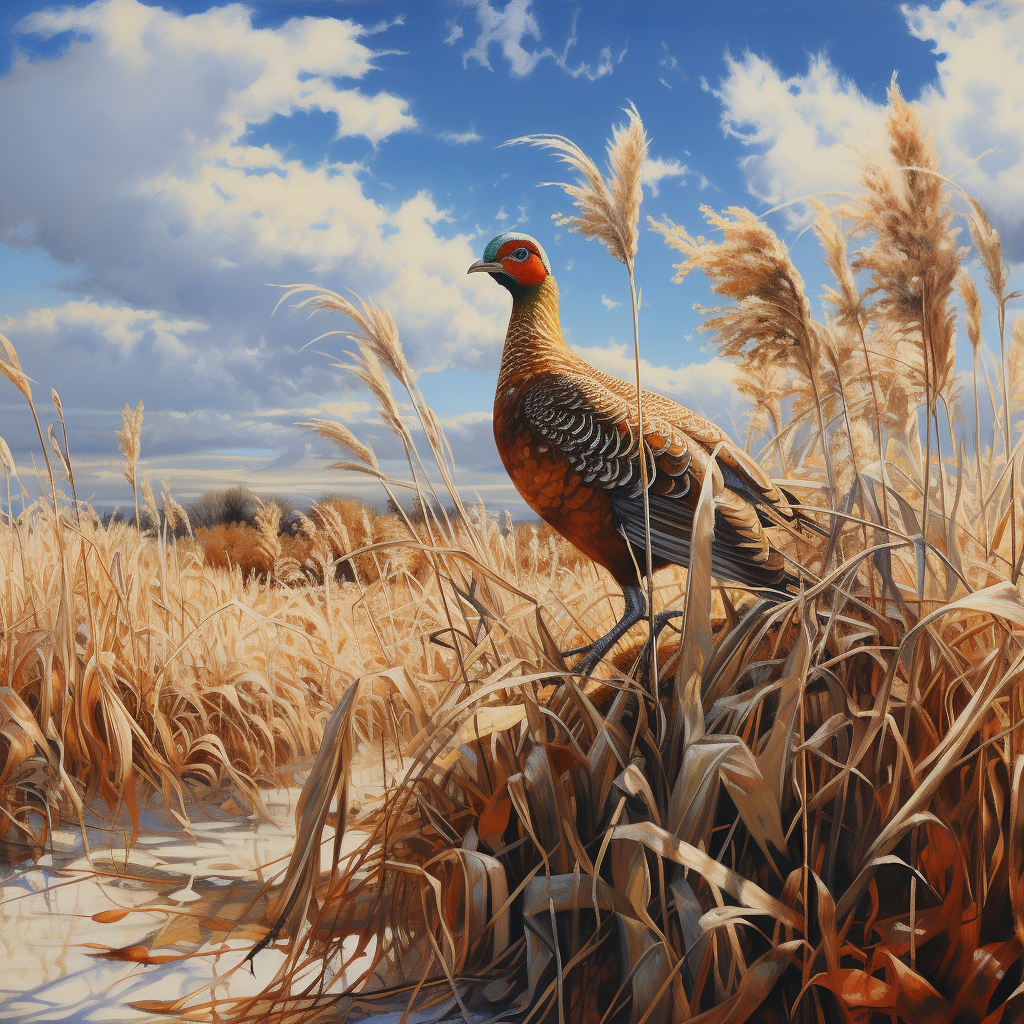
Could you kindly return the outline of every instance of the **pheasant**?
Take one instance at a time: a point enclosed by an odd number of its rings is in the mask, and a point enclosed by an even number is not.
[[[557,286],[547,254],[536,239],[521,232],[505,232],[493,238],[467,273],[485,272],[512,294],[512,309],[501,361],[494,406],[493,431],[502,462],[524,500],[543,519],[589,557],[607,569],[623,591],[626,610],[614,627],[596,642],[566,654],[588,653],[573,670],[586,677],[626,631],[646,614],[640,575],[647,563],[640,457],[642,449],[647,459],[652,566],[655,570],[671,564],[688,566],[696,501],[713,450],[726,485],[716,498],[712,573],[720,580],[760,589],[779,600],[798,584],[766,537],[765,525],[796,525],[801,517],[789,506],[790,497],[771,481],[760,466],[710,422],[660,394],[642,390],[643,446],[639,439],[635,385],[599,372],[574,353],[564,341],[560,325]],[[656,617],[650,644],[668,619],[681,613],[668,612]]]

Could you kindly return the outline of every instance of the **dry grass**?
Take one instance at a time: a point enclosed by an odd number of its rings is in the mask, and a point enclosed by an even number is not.
[[[409,687],[391,678],[396,664],[417,681],[424,708],[459,670],[449,633],[469,627],[451,610],[462,601],[446,571],[439,574],[419,535],[438,526],[378,513],[359,502],[325,498],[293,533],[280,533],[280,507],[269,501],[255,511],[253,527],[240,521],[196,529],[193,541],[186,513],[163,488],[162,512],[147,481],[136,481],[147,508],[140,518],[158,525],[141,534],[133,522],[104,525],[87,506],[65,503],[51,478],[52,501],[31,502],[22,488],[22,514],[0,518],[0,790],[0,847],[8,860],[42,853],[55,814],[79,819],[98,796],[114,829],[125,814],[126,842],[135,840],[140,800],[160,799],[187,829],[192,800],[231,798],[261,814],[260,786],[286,781],[318,749],[328,714],[355,679],[376,673],[366,691],[380,701]],[[468,514],[496,572],[558,595],[556,600],[580,607],[607,585],[567,544],[523,525],[503,530],[481,511]],[[388,708],[369,704],[357,714],[361,738],[374,745],[394,723]],[[127,412],[134,440],[125,453],[127,470],[134,474],[141,456],[142,411]],[[0,447],[7,491],[17,497],[21,482],[5,443]],[[612,612],[607,605],[578,615],[599,629]],[[4,339],[11,376],[19,370],[16,350]],[[228,494],[228,505],[242,507],[244,494]],[[27,379],[23,393],[35,412]]]
[[[0,781],[9,835],[37,827],[45,801],[71,807],[93,792],[129,794],[132,771],[174,803],[179,785],[213,784],[231,770],[244,793],[325,738],[300,801],[297,843],[261,945],[287,937],[288,958],[267,990],[247,1001],[194,1000],[189,1012],[277,1022],[411,1008],[453,1018],[472,1011],[519,1021],[811,1021],[1008,1023],[1024,1015],[1024,605],[1017,586],[1024,551],[1017,441],[1021,321],[1006,329],[1007,277],[996,234],[974,203],[966,214],[999,320],[999,356],[989,355],[977,289],[961,266],[947,184],[913,114],[892,87],[888,163],[866,167],[863,198],[832,211],[818,206],[815,230],[835,281],[818,318],[784,244],[749,211],[706,212],[718,236],[708,241],[667,222],[657,228],[682,257],[680,274],[702,270],[729,304],[707,312],[705,325],[738,364],[755,407],[748,440],[829,532],[778,539],[818,582],[787,604],[756,603],[738,591],[713,592],[710,571],[715,475],[708,472],[697,508],[692,571],[660,579],[657,606],[686,606],[682,638],[663,644],[657,694],[637,685],[634,635],[597,686],[581,687],[558,654],[614,622],[617,595],[598,572],[547,538],[465,507],[454,487],[451,451],[409,368],[387,311],[303,285],[303,305],[342,312],[356,323],[350,362],[409,453],[409,480],[386,479],[370,451],[344,431],[319,430],[359,460],[338,465],[376,477],[390,497],[411,486],[423,516],[366,517],[345,503],[323,502],[291,554],[269,508],[247,544],[262,552],[268,582],[284,559],[321,566],[320,582],[288,590],[203,563],[189,543],[84,521],[79,527],[55,498],[2,527],[4,710]],[[356,823],[369,838],[339,858],[349,770],[357,743],[372,745],[388,764],[388,790]],[[952,287],[964,296],[975,366],[973,404],[992,414],[992,434],[970,452],[954,432],[959,414]],[[11,346],[3,370],[31,401]],[[334,841],[333,871],[319,875],[319,845]],[[353,582],[339,587],[331,570],[341,561],[354,565]],[[403,416],[391,379],[406,391],[416,429]]]
[[[748,440],[765,442],[763,456],[829,533],[779,539],[819,582],[787,604],[754,604],[738,621],[728,601],[713,619],[708,554],[714,526],[713,474],[701,494],[681,644],[666,645],[658,699],[643,691],[621,657],[610,703],[600,705],[579,689],[526,598],[477,554],[450,565],[460,595],[473,597],[467,632],[452,631],[461,667],[432,710],[403,702],[408,728],[392,737],[403,764],[380,809],[360,822],[371,838],[323,879],[309,868],[325,827],[322,812],[348,771],[347,719],[359,702],[341,705],[305,793],[297,844],[267,940],[290,935],[289,957],[274,986],[237,1010],[254,1019],[287,1020],[381,1009],[495,1013],[518,1021],[949,1021],[1008,1022],[1024,1015],[1024,682],[1024,604],[1019,593],[1021,505],[1016,482],[1016,377],[1022,328],[1003,339],[1007,281],[995,233],[971,203],[967,213],[1000,320],[1000,354],[992,361],[981,333],[980,303],[961,269],[950,199],[929,142],[894,85],[889,126],[891,162],[865,169],[863,198],[834,211],[818,206],[815,230],[835,279],[819,319],[783,243],[748,210],[705,211],[719,237],[707,241],[669,223],[656,226],[682,257],[680,275],[701,269],[730,304],[706,312],[705,326],[737,363],[756,406]],[[975,391],[992,402],[993,434],[969,454],[953,428],[960,416],[951,292],[959,274],[976,361]],[[296,988],[291,979],[309,964],[320,964],[317,983]],[[349,967],[344,993],[321,994]]]

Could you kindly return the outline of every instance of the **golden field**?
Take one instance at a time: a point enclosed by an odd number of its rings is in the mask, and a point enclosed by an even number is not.
[[[706,475],[695,517],[694,565],[656,578],[655,607],[685,608],[681,634],[662,643],[658,687],[646,685],[634,662],[641,628],[591,683],[573,676],[560,651],[601,635],[615,621],[619,595],[605,575],[551,534],[462,504],[444,431],[419,392],[388,311],[316,289],[299,304],[345,314],[358,346],[346,367],[364,382],[409,455],[409,479],[387,479],[372,452],[338,422],[310,422],[351,458],[337,467],[378,478],[397,513],[383,517],[345,500],[323,500],[282,535],[280,507],[267,502],[249,524],[196,527],[168,494],[160,504],[138,475],[142,410],[126,408],[121,444],[137,504],[132,522],[107,525],[57,490],[74,484],[66,438],[51,437],[50,495],[0,523],[0,835],[9,858],[41,853],[52,816],[77,817],[100,800],[112,821],[156,794],[186,824],[198,801],[234,797],[259,812],[261,787],[292,778],[319,751],[298,805],[296,847],[264,920],[263,944],[288,941],[286,962],[258,997],[193,1001],[192,1019],[306,1020],[412,1009],[530,1021],[946,1021],[1008,1024],[1024,1013],[1024,606],[1019,585],[1024,555],[1019,423],[1024,390],[1024,321],[1008,322],[1009,282],[998,239],[981,209],[944,177],[915,115],[892,86],[885,162],[865,166],[862,194],[832,209],[815,202],[814,230],[833,279],[817,318],[784,243],[749,210],[705,211],[712,240],[670,223],[652,225],[679,256],[679,276],[700,270],[727,304],[701,313],[752,403],[746,443],[822,529],[778,535],[777,545],[802,571],[802,594],[780,604],[714,585],[709,574],[716,474]],[[545,137],[584,178],[571,194],[584,215],[569,227],[599,238],[637,222],[645,137],[635,111],[609,147],[610,183],[577,151]],[[374,749],[394,770],[382,799],[366,805],[347,787],[355,749]],[[2,368],[34,413],[34,398],[11,343]],[[956,371],[961,327],[973,354],[973,374]],[[983,337],[983,292],[999,336]],[[354,827],[364,838],[341,854],[342,832]],[[321,844],[333,849],[331,872],[319,872]],[[326,991],[354,963],[344,991]],[[401,509],[410,488],[418,514]],[[4,454],[8,487],[19,485]]]

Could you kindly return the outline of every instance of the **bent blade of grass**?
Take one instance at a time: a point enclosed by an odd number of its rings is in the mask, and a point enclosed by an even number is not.
[[[635,824],[615,826],[611,832],[612,839],[628,840],[642,843],[658,855],[696,872],[719,888],[727,892],[747,907],[768,913],[797,931],[802,931],[804,927],[803,916],[773,897],[762,888],[690,844],[682,841],[649,821]]]
[[[280,897],[280,908],[269,931],[253,948],[245,958],[250,964],[260,951],[275,941],[284,929],[295,939],[302,921],[306,916],[320,873],[320,843],[332,800],[337,796],[338,806],[338,825],[335,833],[332,873],[336,870],[347,812],[347,788],[351,762],[351,745],[350,724],[360,687],[359,682],[353,682],[339,703],[326,726],[321,746],[299,798],[296,810],[296,842],[285,873],[285,885]]]

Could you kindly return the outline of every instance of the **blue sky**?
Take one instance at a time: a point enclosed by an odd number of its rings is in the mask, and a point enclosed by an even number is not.
[[[9,0],[0,15],[0,327],[20,352],[46,423],[51,385],[62,397],[81,491],[103,506],[127,499],[114,436],[124,403],[145,402],[142,471],[183,498],[236,482],[305,499],[328,490],[370,491],[323,468],[336,453],[295,423],[312,415],[341,417],[387,461],[402,456],[361,390],[306,341],[342,322],[273,311],[276,284],[309,281],[370,296],[390,307],[425,393],[445,420],[466,487],[496,506],[523,510],[498,464],[488,418],[509,302],[501,288],[465,270],[495,233],[520,225],[546,245],[561,289],[563,326],[570,342],[604,371],[629,374],[632,334],[625,274],[600,245],[557,229],[550,216],[568,205],[561,191],[536,184],[565,177],[549,154],[499,143],[534,131],[566,134],[597,158],[627,102],[636,102],[653,143],[643,212],[700,230],[699,204],[748,206],[759,212],[798,196],[856,187],[858,153],[880,146],[886,88],[892,72],[934,130],[943,165],[985,204],[1015,265],[1024,261],[1024,4],[896,4],[885,2],[564,3],[493,0],[424,3],[290,2],[215,7],[196,2],[161,8],[124,0],[51,8]],[[655,235],[644,232],[638,257],[646,383],[728,426],[743,421],[728,365],[716,358],[691,306],[712,298],[702,279],[672,284],[672,254]],[[821,262],[798,205],[770,216],[816,296],[822,283]],[[24,468],[32,465],[34,429],[15,390],[0,381],[0,431]]]

